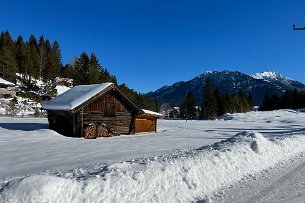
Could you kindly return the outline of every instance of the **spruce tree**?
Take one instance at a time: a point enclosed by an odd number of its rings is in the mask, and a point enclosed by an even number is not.
[[[0,42],[0,76],[9,81],[14,82],[15,82],[16,77],[16,73],[18,69],[17,67],[16,60],[15,45],[13,40],[10,35],[8,31],[1,33]]]
[[[250,95],[252,94],[248,95],[247,99],[246,97],[247,101],[248,107],[247,111],[249,111],[253,110],[253,106],[254,107],[252,95]]]
[[[45,69],[45,67],[47,63],[47,57],[46,44],[43,34],[39,39],[38,47],[39,51],[39,79],[42,79],[43,73],[43,72]]]
[[[29,53],[29,59],[30,57],[29,65],[30,63],[29,68],[30,69],[29,71],[31,74],[35,79],[39,79],[40,75],[40,63],[39,52],[37,50],[36,45],[31,43],[32,42],[28,42],[27,47],[28,45]]]
[[[202,117],[205,119],[215,119],[217,115],[217,104],[214,92],[214,90],[211,79],[209,78],[208,78],[205,83],[204,87],[202,103],[201,108],[202,113]]]
[[[246,112],[248,108],[247,100],[242,90],[239,90],[238,94],[237,95],[238,104],[239,108],[238,112]]]
[[[61,70],[63,65],[62,64],[62,60],[61,51],[59,45],[59,44],[56,40],[52,45],[51,56],[52,54],[52,60],[54,60],[54,64],[53,71],[55,71],[57,75],[59,74],[60,70]]]
[[[184,101],[181,103],[180,108],[180,113],[181,117],[183,117],[189,119],[193,119],[197,117],[197,113],[196,108],[194,95],[193,95],[192,91],[189,91]]]
[[[95,54],[92,53],[90,57],[90,62],[89,60],[90,66],[89,73],[90,83],[92,84],[96,84],[101,83],[100,74],[101,67]]]
[[[18,68],[19,73],[27,75],[28,73],[27,57],[25,56],[27,55],[25,45],[22,36],[20,36],[17,38],[16,45],[16,61]]]
[[[61,77],[68,78],[72,79],[74,76],[74,70],[72,65],[70,64],[66,64],[61,70]]]
[[[74,66],[75,71],[74,78],[74,84],[77,85],[81,85],[90,84],[90,77],[89,73],[90,67],[90,61],[88,55],[84,52],[76,59],[75,64],[75,68]]]
[[[0,50],[0,76],[7,80],[12,82],[14,83],[16,78],[17,66],[16,62],[15,57],[12,52],[10,48],[6,47],[2,47]]]
[[[263,102],[261,106],[260,105],[259,110],[264,111],[270,110],[271,108],[272,103],[271,102],[271,98],[269,92],[266,92],[264,96]]]
[[[215,100],[216,98],[217,108],[217,116],[221,116],[221,115],[225,114],[226,110],[225,109],[225,100],[224,95],[223,97],[218,89],[217,87],[214,92]]]
[[[100,75],[101,82],[111,82],[117,84],[117,80],[115,76],[111,75],[107,69],[102,67],[101,66]]]

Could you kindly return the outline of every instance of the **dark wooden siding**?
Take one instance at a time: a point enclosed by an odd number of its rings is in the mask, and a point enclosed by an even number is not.
[[[115,116],[115,113],[125,112],[126,113],[130,113],[131,110],[128,107],[124,102],[124,101],[119,98],[115,91],[111,90],[96,99],[85,106],[84,107],[84,111],[87,111],[100,112],[106,117],[110,117]]]
[[[132,111],[130,107],[123,101],[115,91],[111,90],[106,93],[96,98],[92,101],[78,110],[77,115],[77,131],[81,132],[81,127],[93,123],[102,123],[106,125],[112,132],[120,134],[129,134],[133,132],[133,127],[134,119],[136,112]]]
[[[71,137],[75,136],[73,130],[73,113],[70,111],[54,111],[48,110],[48,114],[49,128],[63,135],[67,136],[71,136]]]

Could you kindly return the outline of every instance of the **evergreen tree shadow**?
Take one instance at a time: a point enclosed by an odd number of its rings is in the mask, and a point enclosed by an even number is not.
[[[48,124],[42,123],[0,123],[0,127],[9,130],[14,130],[31,131],[44,129],[48,129]]]

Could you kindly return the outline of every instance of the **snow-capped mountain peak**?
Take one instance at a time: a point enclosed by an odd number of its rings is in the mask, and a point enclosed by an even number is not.
[[[264,71],[266,72],[257,73],[251,76],[256,79],[272,80],[290,80],[290,79],[286,77],[281,74],[277,73],[274,71]]]
[[[207,71],[188,81],[178,82],[170,86],[162,87],[154,92],[147,93],[147,95],[158,100],[161,103],[169,103],[178,105],[184,98],[188,91],[192,91],[198,104],[200,103],[202,96],[202,90],[204,86],[206,79],[209,78],[212,80],[214,86],[218,88],[222,93],[235,94],[241,90],[247,95],[252,95],[254,100],[255,104],[259,105],[263,101],[264,95],[267,92],[271,94],[275,94],[280,95],[287,90],[291,90],[295,89],[300,90],[305,90],[305,85],[302,83],[295,80],[290,79],[284,76],[273,71],[264,72],[258,73],[254,75],[247,75],[238,71],[231,71],[226,70],[222,71]]]
[[[301,87],[300,86],[300,82],[296,81],[284,76],[284,75],[277,73],[274,71],[264,71],[266,72],[257,73],[251,76],[256,79],[262,79],[269,82],[278,82],[283,84],[291,88]]]

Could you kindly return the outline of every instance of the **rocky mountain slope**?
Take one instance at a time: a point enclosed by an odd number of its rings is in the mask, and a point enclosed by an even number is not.
[[[208,71],[204,73],[199,75],[191,80],[178,82],[170,86],[166,86],[162,87],[154,92],[147,93],[148,96],[154,98],[158,100],[160,104],[165,103],[169,103],[177,105],[184,99],[188,91],[191,90],[196,98],[196,102],[199,104],[201,100],[204,85],[207,78],[210,78],[215,86],[223,93],[233,94],[241,90],[247,95],[251,94],[253,98],[255,104],[258,105],[262,103],[265,93],[276,94],[280,95],[287,90],[294,89],[305,90],[305,85],[300,82],[287,78],[283,75],[272,72],[266,72],[258,73],[254,75],[247,75],[238,71],[228,71]]]

